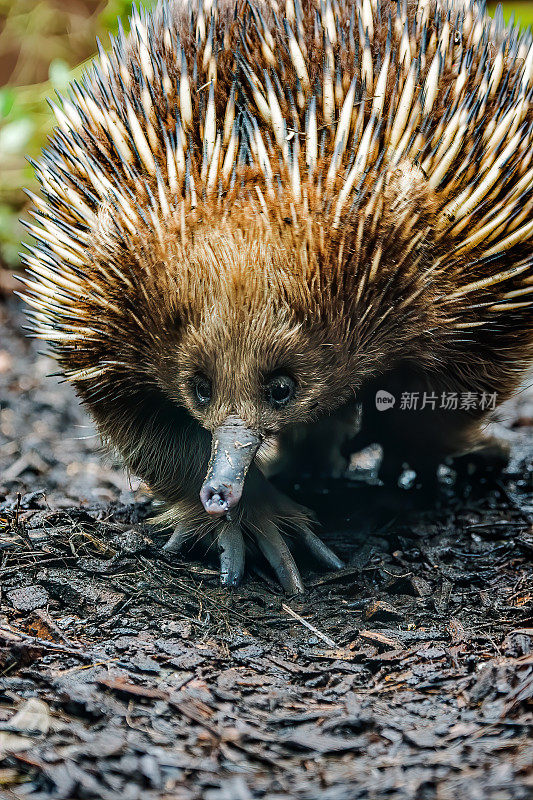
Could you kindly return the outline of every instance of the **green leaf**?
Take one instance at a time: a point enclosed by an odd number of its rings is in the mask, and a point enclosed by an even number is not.
[[[15,92],[9,87],[4,87],[0,89],[0,119],[6,118],[10,112],[14,104],[15,100]]]

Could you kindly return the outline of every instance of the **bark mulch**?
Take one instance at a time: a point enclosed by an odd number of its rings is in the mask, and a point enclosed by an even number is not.
[[[511,442],[514,456],[505,475],[477,480],[459,490],[444,470],[439,504],[425,500],[416,488],[387,491],[374,480],[370,455],[348,478],[314,487],[291,487],[295,498],[317,510],[325,539],[348,563],[343,572],[323,574],[304,568],[307,591],[304,597],[281,597],[265,565],[258,565],[238,592],[220,590],[215,561],[182,561],[165,557],[149,524],[150,500],[142,485],[100,454],[93,428],[67,385],[45,376],[55,368],[20,331],[20,308],[10,301],[0,306],[0,797],[4,798],[126,800],[252,800],[389,798],[393,800],[525,800],[533,797],[533,393],[526,390],[500,412],[497,431]]]

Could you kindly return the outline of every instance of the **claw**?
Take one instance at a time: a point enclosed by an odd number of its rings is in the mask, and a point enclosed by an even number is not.
[[[297,566],[286,544],[275,525],[271,523],[262,524],[261,531],[256,533],[255,539],[264,556],[268,560],[285,592],[290,595],[304,593],[304,586]]]
[[[223,528],[218,538],[218,547],[220,555],[221,577],[220,575],[221,585],[228,588],[237,587],[241,582],[244,573],[245,555],[245,548],[243,536],[240,527],[236,525],[229,524]]]
[[[178,526],[174,530],[169,540],[165,544],[162,549],[167,553],[174,553],[172,554],[180,553],[191,538],[191,532]]]
[[[303,528],[301,531],[301,540],[310,552],[316,559],[327,567],[334,570],[339,570],[345,567],[344,562],[328,547],[324,543],[324,542],[309,529]]]

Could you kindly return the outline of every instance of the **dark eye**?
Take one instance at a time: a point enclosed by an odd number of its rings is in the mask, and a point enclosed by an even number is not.
[[[268,380],[265,387],[266,401],[275,408],[281,408],[288,404],[294,397],[296,390],[296,386],[294,380],[290,377],[286,375],[276,375]]]
[[[192,383],[193,393],[198,404],[204,406],[210,403],[212,395],[212,387],[211,382],[206,376],[199,374],[194,376]]]

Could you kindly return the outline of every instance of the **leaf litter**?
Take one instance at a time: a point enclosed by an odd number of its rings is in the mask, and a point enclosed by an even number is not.
[[[21,334],[19,306],[9,300],[0,305],[0,475],[0,797],[115,800],[119,791],[125,800],[252,800],[390,798],[394,800],[453,800],[460,796],[490,800],[525,800],[533,795],[533,392],[526,389],[502,410],[496,428],[511,442],[513,457],[505,474],[459,490],[444,473],[439,502],[429,502],[415,489],[390,491],[377,484],[368,464],[341,480],[289,488],[296,499],[314,508],[323,524],[322,535],[348,565],[338,573],[320,574],[308,563],[304,569],[307,591],[303,597],[282,598],[262,563],[237,593],[220,590],[215,562],[169,560],[149,525],[150,499],[143,486],[102,455],[91,424],[68,386],[48,377],[52,363]]]

